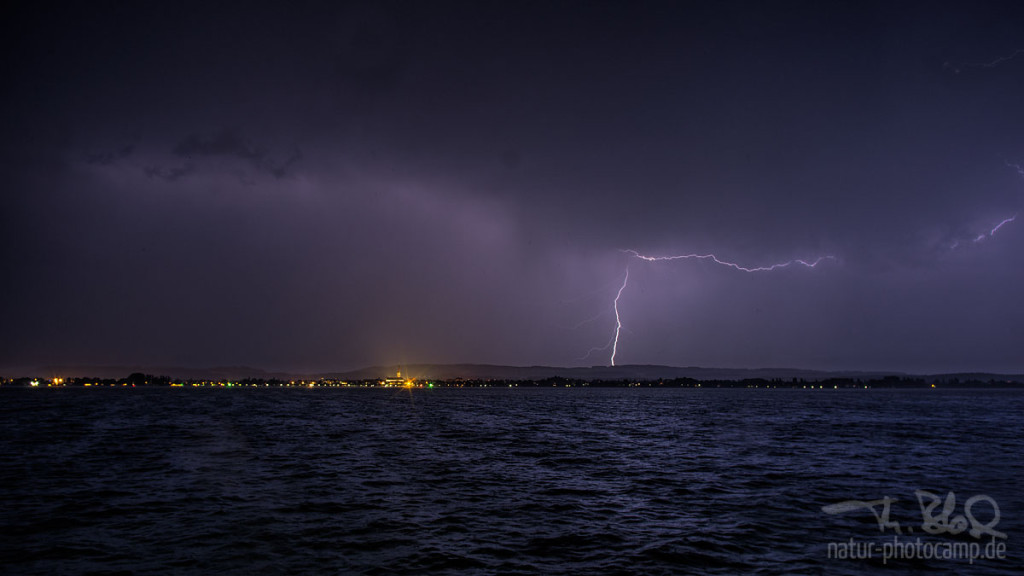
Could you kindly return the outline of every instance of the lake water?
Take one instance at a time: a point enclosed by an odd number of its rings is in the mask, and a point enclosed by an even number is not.
[[[184,389],[0,389],[0,495],[2,572],[13,574],[213,573],[450,574],[1020,574],[1024,568],[1024,390],[528,389]],[[987,546],[995,558],[959,558],[963,550],[985,554]],[[891,499],[888,518],[882,515],[885,498]],[[870,509],[849,501],[872,501]]]

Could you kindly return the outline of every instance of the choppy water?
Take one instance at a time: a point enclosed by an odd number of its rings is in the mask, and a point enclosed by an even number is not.
[[[1024,566],[1023,391],[537,389],[393,390],[375,389],[127,389],[0,390],[0,449],[1,571],[14,574],[148,573],[577,574],[793,573],[1019,574]],[[829,559],[830,541],[893,542],[894,528],[883,530],[868,509],[828,515],[821,507],[844,501],[895,498],[890,519],[900,522],[904,540],[925,536],[935,543],[990,542],[990,536],[924,535],[917,489],[956,494],[955,514],[962,514],[966,498],[983,493],[999,504],[1007,558],[969,562],[949,559]],[[990,523],[993,508],[982,502],[971,511],[980,523]]]

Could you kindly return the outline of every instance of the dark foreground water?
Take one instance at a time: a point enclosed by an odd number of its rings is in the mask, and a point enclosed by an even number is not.
[[[1024,555],[1024,391],[874,390],[444,389],[405,391],[374,389],[185,389],[0,389],[0,572],[51,574],[117,573],[548,574],[861,574],[1020,574]],[[1001,544],[1005,558],[962,560],[964,551],[996,555]],[[874,501],[874,512],[849,500]],[[891,498],[888,519],[882,514],[885,497]]]

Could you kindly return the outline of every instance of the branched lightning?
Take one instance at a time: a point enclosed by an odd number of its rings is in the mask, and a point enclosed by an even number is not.
[[[690,254],[667,256],[650,256],[642,254],[635,250],[621,250],[638,259],[648,262],[682,260],[691,259],[706,260],[747,273],[767,272],[785,268],[795,264],[810,268],[815,268],[822,262],[826,260],[835,260],[834,256],[821,256],[813,260],[795,259],[766,266],[749,267],[721,259],[713,254]],[[608,344],[603,347],[591,349],[585,357],[597,351],[604,350],[611,346],[612,350],[610,361],[611,366],[615,366],[615,361],[622,325],[619,303],[623,293],[628,285],[629,275],[629,269],[627,265],[624,280],[615,297],[613,307],[615,314],[616,324],[614,334]]]
[[[795,259],[763,266],[745,266],[735,262],[724,260],[712,253],[704,254],[697,253],[663,256],[653,256],[642,254],[635,250],[620,250],[633,257],[646,262],[654,262],[684,260],[704,260],[742,272],[750,273],[769,272],[792,267],[800,266],[813,269],[826,260],[836,261],[835,255],[820,256],[812,260]],[[615,367],[618,348],[623,325],[619,307],[621,298],[628,285],[629,277],[629,267],[627,266],[622,284],[619,288],[613,302],[613,307],[615,318],[615,328],[612,336],[605,346],[591,348],[583,358],[587,358],[594,353],[611,349],[610,364]],[[994,68],[1024,55],[1024,47],[988,62],[963,62],[959,63],[947,62],[943,65],[957,75],[965,68]],[[1003,227],[1015,221],[1019,213],[998,222],[986,232],[981,232],[972,238],[962,237],[964,242],[979,243],[994,236]],[[1006,165],[1014,170],[1024,179],[1024,165],[1005,161]],[[960,240],[954,240],[950,248],[955,249],[962,245]]]
[[[796,264],[811,268],[815,268],[820,263],[824,260],[834,260],[835,256],[823,256],[819,257],[813,261],[808,261],[800,259],[795,259],[780,263],[764,266],[755,267],[751,268],[742,266],[736,263],[722,260],[713,254],[692,254],[669,256],[651,256],[643,255],[634,250],[623,250],[623,252],[630,254],[639,259],[651,262],[656,261],[664,261],[690,259],[710,260],[720,265],[730,267],[743,272],[765,272],[787,267]]]
[[[597,347],[593,347],[587,351],[587,353],[582,356],[577,358],[576,360],[581,361],[585,360],[590,357],[593,353],[606,350],[613,345],[614,337],[611,339],[603,346]]]

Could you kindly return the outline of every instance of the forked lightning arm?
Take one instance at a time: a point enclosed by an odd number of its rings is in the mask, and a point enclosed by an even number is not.
[[[835,260],[835,256],[821,256],[812,261],[796,259],[767,266],[746,267],[736,263],[723,260],[712,254],[692,254],[668,256],[650,256],[644,255],[634,250],[622,250],[634,257],[647,262],[682,260],[691,259],[708,260],[720,265],[732,268],[736,270],[749,273],[773,271],[791,266],[795,264],[810,268],[815,268],[822,262],[826,260]],[[610,361],[611,366],[615,366],[615,360],[622,327],[622,323],[619,308],[619,301],[628,284],[629,276],[629,268],[627,267],[624,280],[615,297],[614,306],[616,325],[613,337],[611,341],[612,351]]]

